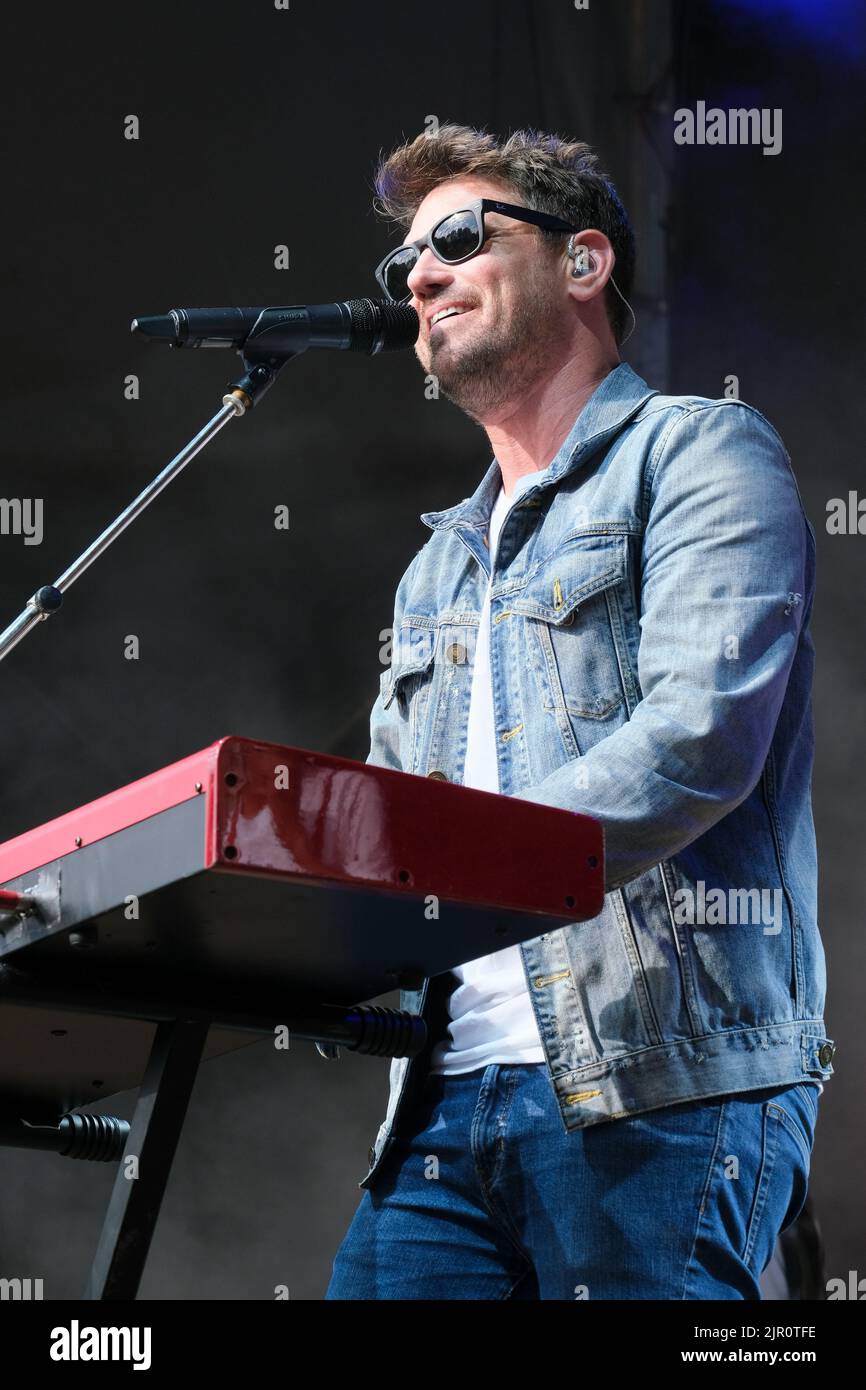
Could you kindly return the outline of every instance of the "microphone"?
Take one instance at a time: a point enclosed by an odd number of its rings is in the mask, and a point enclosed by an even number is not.
[[[420,327],[417,312],[409,306],[365,298],[327,304],[268,307],[189,308],[171,310],[166,314],[133,318],[130,331],[175,348],[231,348],[242,352],[255,346],[259,354],[296,355],[310,348],[332,348],[371,354],[408,348],[416,341]]]

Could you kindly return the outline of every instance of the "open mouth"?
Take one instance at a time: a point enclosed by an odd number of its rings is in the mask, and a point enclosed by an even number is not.
[[[444,315],[440,318],[431,323],[428,332],[431,333],[435,329],[456,319],[465,317],[474,310],[470,308],[453,311],[446,311]]]

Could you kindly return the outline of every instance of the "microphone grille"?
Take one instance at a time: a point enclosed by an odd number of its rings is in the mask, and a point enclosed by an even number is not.
[[[392,302],[365,298],[345,301],[351,317],[351,350],[372,354],[382,351],[402,350],[412,346],[417,338],[420,326],[417,312],[409,306],[396,304]]]

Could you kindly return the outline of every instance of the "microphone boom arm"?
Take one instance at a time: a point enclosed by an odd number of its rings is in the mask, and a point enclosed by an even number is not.
[[[213,440],[229,421],[246,414],[272,385],[279,371],[297,352],[275,353],[254,341],[240,353],[246,369],[244,376],[232,383],[223,398],[222,407],[138,495],[95,539],[52,584],[42,586],[33,594],[20,614],[0,635],[0,661],[34,628],[60,609],[65,592],[85,571],[181,472],[190,461]]]
[[[132,332],[173,347],[208,345],[234,348],[242,358],[246,373],[229,387],[221,408],[140,494],[117,516],[53,584],[43,585],[31,596],[22,612],[0,635],[0,661],[38,624],[60,609],[65,592],[230,420],[246,414],[265,394],[286,362],[313,346],[348,349],[369,354],[409,347],[417,337],[419,322],[415,310],[386,301],[355,299],[322,305],[270,306],[262,309],[174,310],[167,314],[133,319]]]

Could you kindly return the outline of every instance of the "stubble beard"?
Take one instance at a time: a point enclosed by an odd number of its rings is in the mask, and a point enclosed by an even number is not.
[[[466,342],[452,347],[446,343],[439,351],[432,349],[429,370],[436,377],[439,391],[479,424],[494,412],[516,401],[541,378],[547,366],[548,350],[547,324],[549,320],[547,298],[542,287],[524,293],[515,304],[505,332],[469,334]]]

